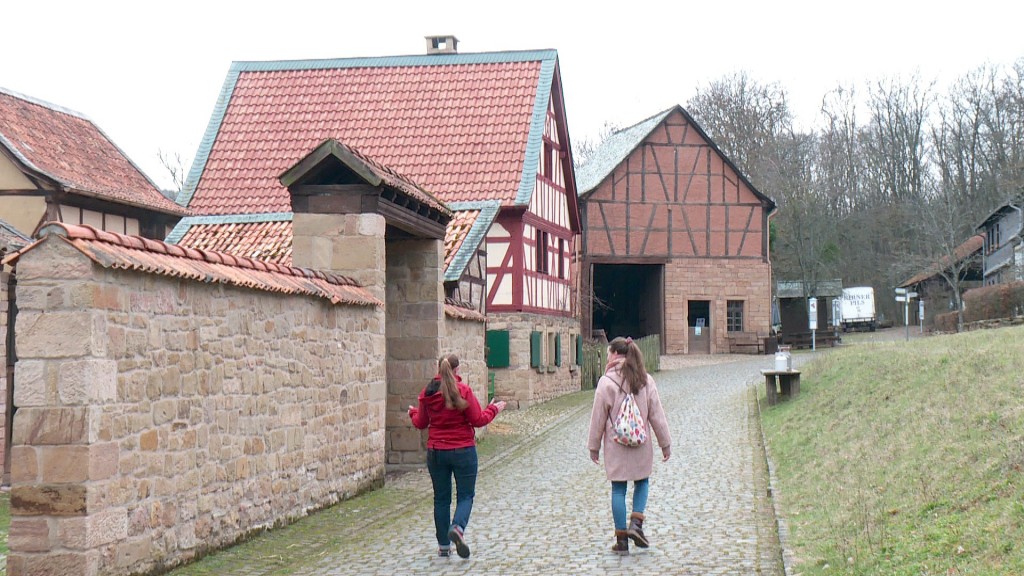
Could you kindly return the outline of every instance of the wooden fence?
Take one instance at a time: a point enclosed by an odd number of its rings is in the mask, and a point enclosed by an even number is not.
[[[607,343],[599,341],[591,341],[583,343],[583,354],[581,360],[581,389],[591,389],[595,388],[599,379],[605,372],[605,367],[607,360]],[[645,367],[648,372],[658,372],[660,368],[660,335],[652,335],[635,340],[643,355]]]

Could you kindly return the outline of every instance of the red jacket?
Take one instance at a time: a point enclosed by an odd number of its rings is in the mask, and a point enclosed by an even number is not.
[[[444,398],[439,389],[441,380],[438,374],[419,395],[417,407],[410,408],[409,413],[413,425],[419,429],[428,428],[428,448],[444,450],[462,448],[475,446],[475,428],[484,426],[491,422],[498,413],[498,408],[493,403],[482,409],[471,388],[463,382],[460,376],[456,375],[458,389],[460,394],[467,402],[467,407],[462,411],[446,408]]]

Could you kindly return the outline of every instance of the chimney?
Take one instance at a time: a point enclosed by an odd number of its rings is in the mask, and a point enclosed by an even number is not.
[[[439,36],[426,36],[427,48],[427,54],[454,54],[458,52],[457,47],[458,39],[452,35],[441,35]]]

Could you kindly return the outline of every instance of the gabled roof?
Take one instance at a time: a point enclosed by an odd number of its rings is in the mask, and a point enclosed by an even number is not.
[[[221,252],[268,262],[284,266],[291,266],[293,231],[292,226],[293,214],[289,213],[280,213],[186,217],[180,220],[168,236],[166,242],[203,250]]]
[[[837,297],[842,295],[842,282],[839,278],[829,280],[819,280],[812,286],[810,282],[797,280],[792,281],[780,280],[776,282],[776,297],[780,299],[802,298],[813,297]]]
[[[0,149],[4,149],[32,178],[48,181],[72,193],[175,215],[188,213],[181,206],[166,198],[135,164],[91,121],[82,114],[0,88]]]
[[[5,253],[10,247],[16,250],[23,247],[31,242],[31,238],[18,230],[13,226],[0,218],[0,254]]]
[[[546,116],[559,68],[555,50],[294,61],[233,62],[179,201],[200,215],[290,211],[288,192],[277,178],[322,141],[333,138],[359,150],[362,154],[410,178],[445,202],[496,200],[504,206],[528,205],[534,190]]]
[[[444,281],[458,281],[461,277],[463,272],[484,239],[499,211],[501,204],[497,201],[455,203],[450,205],[454,215],[446,230],[445,247],[445,272]]]
[[[23,255],[52,236],[61,238],[97,264],[105,268],[131,270],[210,283],[222,283],[264,291],[315,296],[326,299],[335,304],[344,304],[378,306],[383,304],[349,278],[306,269],[293,268],[220,253],[181,247],[154,240],[97,230],[90,226],[49,223],[39,231],[40,240],[3,259],[4,264],[14,263]]]
[[[1014,197],[1009,199],[994,210],[976,227],[976,230],[981,230],[997,219],[1002,217],[1003,214],[1024,209],[1024,192]]]
[[[952,263],[950,263],[951,258],[948,255],[943,257],[928,267],[899,285],[899,287],[904,288],[910,287],[933,277],[954,265],[958,264],[968,258],[981,251],[984,245],[984,235],[978,234],[971,237],[954,249],[952,257]]]
[[[773,200],[759,191],[718,146],[691,115],[681,106],[675,105],[644,120],[630,127],[618,130],[610,135],[600,144],[586,164],[576,170],[577,191],[581,197],[593,192],[651,133],[655,129],[665,121],[671,113],[678,111],[708,144],[737,175],[752,192],[773,211],[776,206]]]
[[[618,130],[609,135],[598,147],[584,165],[580,166],[576,172],[578,194],[582,196],[594,190],[653,130],[657,126],[663,121],[674,108],[670,108],[638,123],[630,127]]]

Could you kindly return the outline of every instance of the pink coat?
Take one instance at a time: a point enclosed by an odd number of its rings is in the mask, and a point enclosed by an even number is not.
[[[620,391],[618,383],[623,382],[623,378],[617,367],[613,367],[599,380],[595,394],[587,446],[590,451],[603,449],[606,474],[609,481],[633,481],[648,478],[652,473],[654,449],[651,431],[656,438],[660,448],[671,447],[671,437],[666,415],[654,380],[648,373],[647,384],[634,396],[648,429],[648,440],[639,447],[627,447],[613,441],[612,420],[625,396],[625,383]]]

